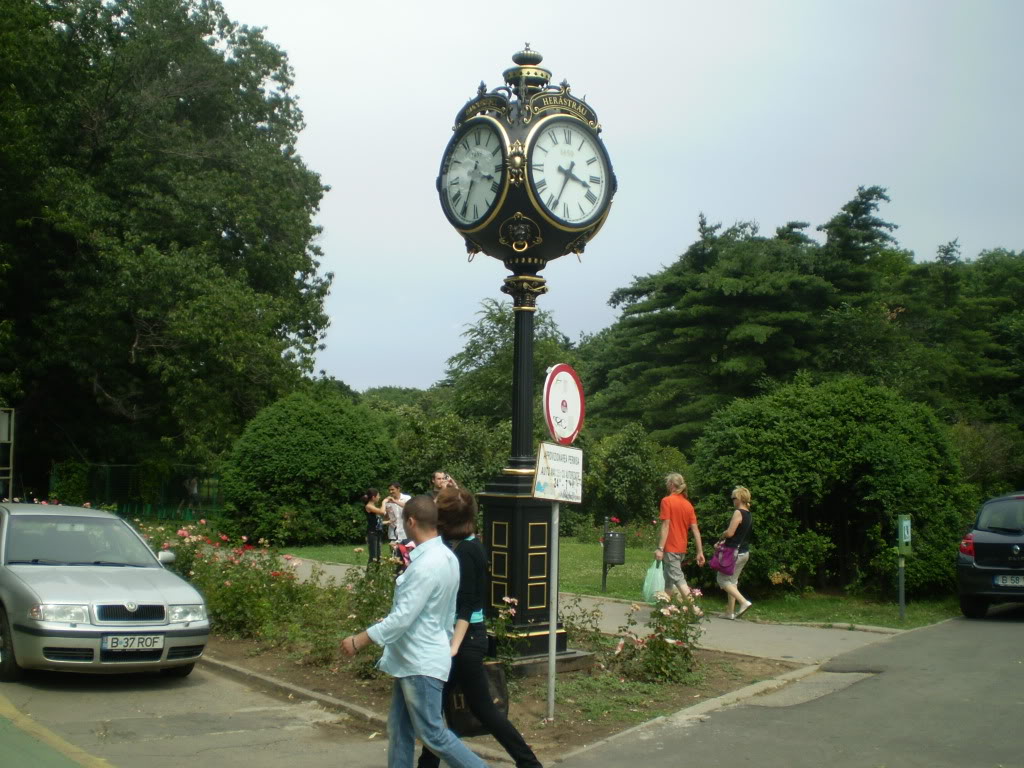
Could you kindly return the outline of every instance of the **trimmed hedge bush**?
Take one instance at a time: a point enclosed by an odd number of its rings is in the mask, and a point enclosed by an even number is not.
[[[226,465],[222,483],[225,502],[225,517],[233,520],[241,533],[270,540],[276,545],[361,541],[366,525],[361,511],[349,505],[370,485],[378,484],[394,470],[393,448],[379,414],[336,394],[297,392],[263,409],[248,425],[234,447]]]
[[[907,593],[944,593],[954,588],[954,555],[959,536],[975,509],[970,488],[965,484],[946,429],[927,406],[909,402],[892,389],[872,385],[860,377],[843,377],[816,385],[802,375],[796,381],[755,399],[737,400],[714,416],[695,448],[694,496],[705,541],[710,545],[724,529],[731,513],[730,492],[735,485],[745,485],[752,491],[755,528],[751,559],[743,577],[747,585],[790,584],[797,586],[864,588],[893,593],[896,577],[895,531],[897,514],[911,514],[913,522],[913,555],[907,558]]]

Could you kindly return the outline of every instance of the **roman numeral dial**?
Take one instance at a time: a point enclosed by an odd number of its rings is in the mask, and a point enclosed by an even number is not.
[[[584,122],[565,116],[556,116],[540,122],[528,137],[527,166],[530,194],[535,203],[557,224],[572,229],[581,229],[596,222],[606,211],[611,192],[610,167],[606,151],[598,138]]]
[[[490,119],[478,118],[464,124],[451,140],[444,156],[437,184],[443,210],[457,228],[470,229],[483,223],[493,212],[503,198],[507,188],[507,176],[505,168],[506,142],[502,131]]]

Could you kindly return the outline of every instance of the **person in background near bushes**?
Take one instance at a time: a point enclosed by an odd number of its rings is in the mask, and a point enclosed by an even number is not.
[[[656,560],[663,560],[666,589],[669,593],[674,589],[684,598],[692,603],[697,616],[704,615],[694,602],[690,589],[686,582],[682,567],[688,548],[688,531],[693,531],[696,553],[696,560],[699,566],[703,566],[705,561],[701,537],[694,508],[685,495],[687,485],[682,475],[678,473],[669,473],[665,480],[668,495],[661,500],[660,509],[661,528],[659,544],[655,551]]]
[[[397,543],[402,543],[408,540],[404,527],[402,511],[405,505],[412,497],[407,494],[403,494],[399,483],[394,482],[388,485],[388,496],[384,499],[385,517],[388,527],[388,538],[393,548]]]
[[[376,488],[368,488],[362,497],[367,526],[368,563],[379,563],[381,555],[381,541],[383,534],[382,521],[385,515],[385,509],[379,505],[380,493]]]
[[[365,630],[342,640],[341,647],[346,655],[354,656],[371,641],[384,647],[383,655],[377,665],[381,671],[394,677],[393,696],[388,719],[388,768],[412,768],[415,752],[415,738],[419,739],[450,766],[457,768],[486,768],[486,764],[443,724],[442,692],[451,667],[452,618],[455,614],[459,580],[459,565],[456,557],[439,536],[437,530],[437,508],[430,496],[416,496],[405,505],[403,514],[406,531],[417,545],[411,554],[411,565],[397,580],[391,609],[387,617]]]
[[[728,594],[728,603],[726,612],[723,617],[730,620],[743,615],[752,606],[752,602],[743,597],[738,588],[738,580],[741,572],[749,559],[749,539],[752,529],[752,517],[749,507],[751,500],[751,493],[746,487],[738,486],[732,490],[732,501],[735,508],[728,527],[714,547],[728,547],[737,549],[734,570],[732,576],[717,572],[717,584]],[[735,611],[737,600],[739,604],[739,610]]]
[[[443,490],[448,487],[457,488],[459,487],[452,477],[443,470],[437,470],[432,475],[432,486],[430,490],[430,495],[435,498]]]
[[[541,764],[522,736],[492,700],[484,660],[489,645],[484,616],[485,592],[487,580],[487,562],[484,550],[476,535],[477,504],[472,494],[466,490],[450,487],[440,491],[435,499],[438,510],[438,531],[454,552],[459,564],[460,582],[456,602],[454,634],[451,641],[452,669],[443,694],[445,699],[456,685],[460,686],[468,708],[513,759],[517,768],[543,768]],[[436,768],[441,764],[438,756],[425,746],[418,761],[418,768]]]

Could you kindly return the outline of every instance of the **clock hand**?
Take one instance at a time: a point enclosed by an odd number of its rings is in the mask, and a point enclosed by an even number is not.
[[[471,195],[474,183],[475,183],[475,177],[480,175],[478,171],[479,161],[475,161],[473,169],[469,171],[468,176],[470,180],[469,186],[466,193],[466,198],[461,211],[461,215],[465,216],[468,209],[468,205]]]
[[[575,180],[585,187],[589,189],[590,185],[575,175],[572,171],[572,167],[576,164],[573,162],[568,170],[565,169],[558,165],[558,170],[566,174],[568,178],[571,178]]]
[[[554,207],[557,207],[558,204],[571,175],[575,164],[574,160],[567,171],[559,165],[557,169],[566,175],[557,197],[554,202]]]

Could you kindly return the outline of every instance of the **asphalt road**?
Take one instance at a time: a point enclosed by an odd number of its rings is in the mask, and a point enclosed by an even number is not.
[[[996,608],[984,622],[956,619],[910,632],[841,655],[822,666],[823,671],[778,692],[699,719],[678,716],[644,726],[562,762],[564,768],[623,768],[641,759],[645,768],[713,767],[804,768],[1024,768],[1024,606]]]
[[[184,680],[165,679],[157,675],[95,676],[30,672],[25,681],[0,686],[0,766],[32,768],[80,766],[91,768],[179,768],[185,766],[228,768],[277,768],[294,765],[312,768],[347,766],[382,766],[386,764],[386,738],[383,733],[369,740],[365,731],[349,729],[347,717],[312,704],[271,695],[199,668]]]
[[[558,762],[565,768],[622,768],[642,761],[644,768],[714,767],[801,768],[1024,768],[1024,742],[1020,738],[1024,701],[1024,606],[1001,607],[986,621],[955,620],[885,638],[834,657],[820,670],[775,692],[748,699],[734,707],[699,716],[682,713],[641,726]],[[299,765],[309,768],[377,768],[386,765],[386,737],[350,727],[348,718],[309,702],[288,699],[200,668],[185,680],[164,679],[158,675],[98,677],[31,672],[25,682],[0,685],[0,766],[43,768],[160,768],[169,767],[264,768]]]

